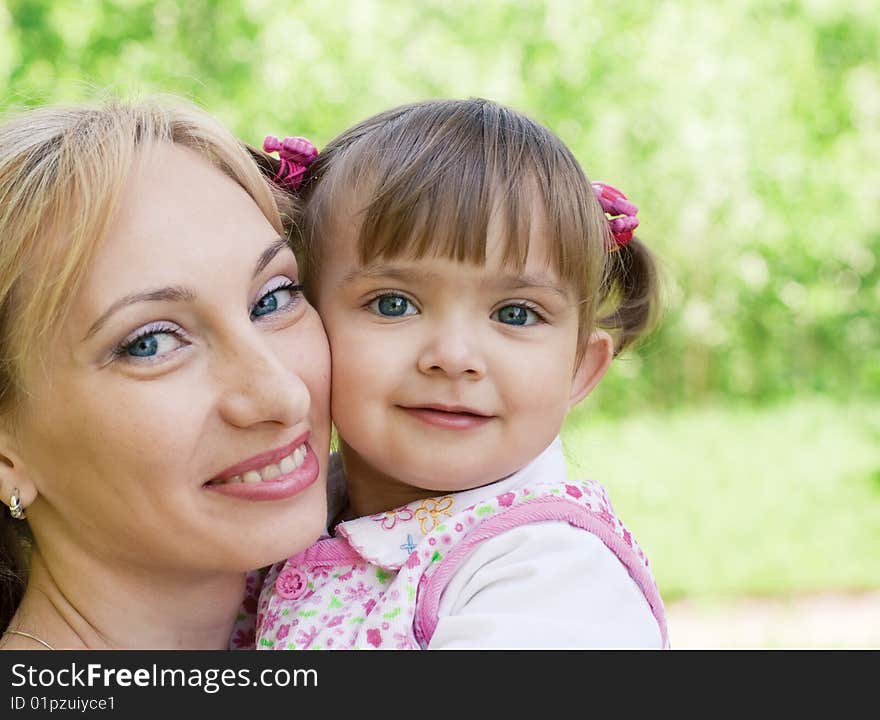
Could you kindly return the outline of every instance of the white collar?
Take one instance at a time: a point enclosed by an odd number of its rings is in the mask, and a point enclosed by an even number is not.
[[[566,481],[566,466],[560,439],[558,435],[547,448],[523,468],[502,480],[472,489],[416,501],[396,509],[343,522],[336,526],[334,535],[346,538],[352,547],[371,563],[387,569],[399,569],[417,544],[450,517],[480,502],[523,487]],[[341,463],[335,457],[331,462],[330,485],[338,486],[341,477]]]

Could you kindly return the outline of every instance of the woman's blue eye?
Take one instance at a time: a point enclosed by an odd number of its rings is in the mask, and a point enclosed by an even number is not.
[[[146,357],[155,355],[158,350],[158,341],[155,335],[148,335],[139,339],[128,347],[128,354],[137,357]]]
[[[116,354],[134,358],[154,358],[165,355],[179,348],[183,343],[174,333],[162,330],[146,331],[129,342],[125,342]]]
[[[539,320],[538,316],[533,310],[521,305],[505,305],[493,314],[492,318],[504,324],[519,326],[524,326],[533,324]]]
[[[251,312],[251,317],[254,318],[270,314],[293,303],[294,293],[298,291],[300,286],[289,284],[283,286],[276,288],[264,294],[257,302],[254,306]]]
[[[413,304],[406,297],[399,295],[385,295],[374,299],[369,305],[371,310],[382,316],[389,317],[399,317],[417,314],[417,311]]]

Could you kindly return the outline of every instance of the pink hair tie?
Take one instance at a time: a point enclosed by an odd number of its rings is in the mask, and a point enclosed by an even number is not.
[[[308,166],[316,159],[318,152],[315,146],[306,138],[298,137],[285,137],[283,141],[279,141],[275,136],[268,135],[265,139],[263,145],[263,150],[268,153],[278,152],[280,160],[280,166],[274,180],[279,184],[293,190],[297,189]]]
[[[609,250],[613,251],[628,244],[632,238],[634,230],[638,227],[639,223],[637,216],[638,210],[637,206],[628,200],[622,192],[613,186],[602,182],[592,182],[592,188],[598,199],[603,210],[608,217],[609,226],[615,245]]]

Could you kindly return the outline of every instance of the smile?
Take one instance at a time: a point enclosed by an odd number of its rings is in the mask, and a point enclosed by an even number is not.
[[[257,501],[283,500],[298,494],[315,483],[320,475],[320,464],[308,441],[311,434],[306,432],[287,445],[257,455],[228,468],[202,486],[211,492],[234,500]]]
[[[255,469],[251,469],[227,478],[209,481],[209,485],[221,485],[241,483],[257,483],[271,481],[291,472],[302,466],[308,453],[308,445],[304,442],[277,462],[272,462]]]
[[[453,430],[465,430],[477,428],[489,422],[494,416],[484,414],[472,409],[459,406],[449,406],[432,404],[423,406],[411,407],[399,406],[407,414],[425,424],[441,428]]]

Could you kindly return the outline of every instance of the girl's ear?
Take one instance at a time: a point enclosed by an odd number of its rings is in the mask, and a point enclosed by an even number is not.
[[[603,330],[596,330],[591,334],[582,358],[574,370],[572,380],[569,401],[569,409],[575,406],[587,396],[600,381],[608,369],[613,358],[614,344],[609,334]]]
[[[33,503],[37,496],[37,490],[30,478],[25,466],[17,452],[14,440],[7,431],[0,429],[0,502],[9,507],[12,495],[17,490],[21,505],[24,510]],[[7,512],[1,505],[0,511]]]

